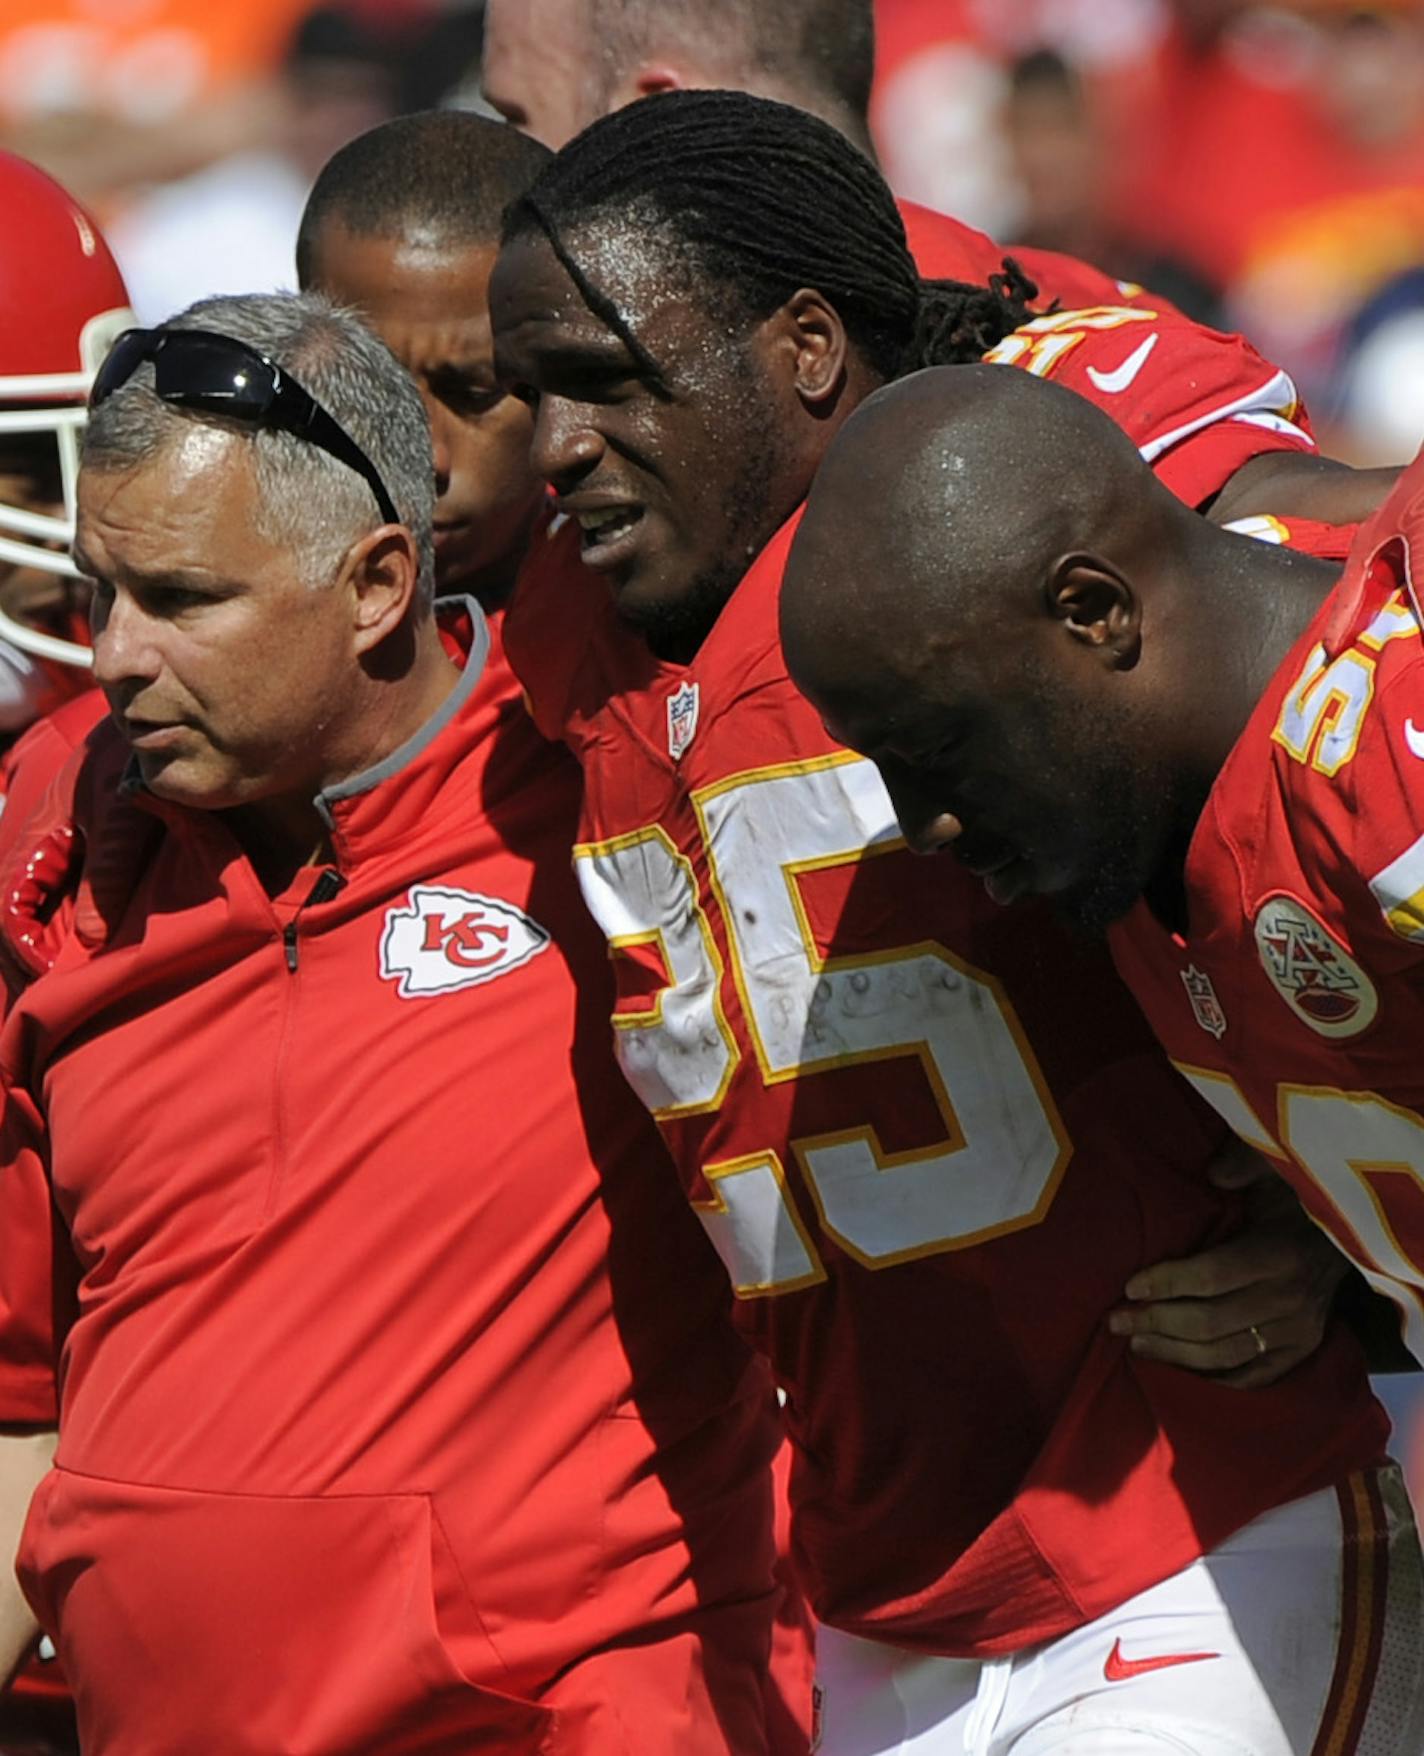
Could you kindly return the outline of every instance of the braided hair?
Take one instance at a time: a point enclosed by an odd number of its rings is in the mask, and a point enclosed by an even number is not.
[[[598,120],[561,150],[505,214],[503,240],[542,233],[591,311],[617,335],[655,386],[661,373],[610,297],[590,280],[567,241],[572,232],[596,221],[644,215],[712,310],[734,303],[753,322],[771,315],[800,288],[815,288],[835,306],[850,340],[873,370],[886,381],[924,366],[972,362],[1029,317],[1028,303],[1037,291],[1012,261],[986,285],[920,280],[893,197],[874,165],[829,124],[792,106],[734,91],[696,90],[654,95]]]

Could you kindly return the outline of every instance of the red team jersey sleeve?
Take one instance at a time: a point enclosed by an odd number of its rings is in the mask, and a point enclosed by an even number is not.
[[[1242,336],[1211,330],[1184,317],[1170,303],[1071,258],[1030,250],[1008,250],[958,221],[908,203],[899,204],[908,240],[922,277],[985,284],[1011,254],[1039,285],[1038,304],[1056,304],[992,349],[986,358],[1053,378],[1097,404],[1128,433],[1168,487],[1194,507],[1208,501],[1246,461],[1267,451],[1315,451],[1308,419],[1291,378],[1261,357]]]
[[[1271,451],[1315,452],[1315,442],[1290,375],[1265,361],[1242,336],[1213,331],[1161,308],[1119,304],[1056,312],[1030,321],[989,351],[988,361],[1016,366],[1072,389],[1100,408],[1125,431],[1165,485],[1189,505],[1200,506],[1212,498],[1247,460]]]

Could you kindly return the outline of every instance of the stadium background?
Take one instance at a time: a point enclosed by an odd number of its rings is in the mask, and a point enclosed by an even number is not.
[[[1244,0],[877,0],[879,67],[872,119],[883,166],[897,193],[955,213],[998,237],[1065,251],[1162,291],[1204,322],[1242,330],[1297,378],[1327,451],[1361,464],[1402,460],[1424,440],[1424,0],[1289,0],[1269,7]],[[481,5],[437,0],[359,0],[313,8],[298,0],[5,0],[0,9],[0,145],[35,159],[83,198],[105,223],[142,319],[152,322],[202,294],[291,284],[295,229],[311,178],[337,146],[389,115],[445,103],[478,108]],[[1382,1380],[1416,1495],[1424,1505],[1424,1380]]]

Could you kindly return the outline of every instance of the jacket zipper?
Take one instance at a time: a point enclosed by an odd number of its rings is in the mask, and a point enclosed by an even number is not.
[[[320,873],[308,896],[296,913],[283,929],[283,942],[286,965],[289,973],[295,975],[299,966],[298,939],[298,926],[301,914],[310,906],[331,902],[345,886],[347,880],[333,868],[327,868]]]

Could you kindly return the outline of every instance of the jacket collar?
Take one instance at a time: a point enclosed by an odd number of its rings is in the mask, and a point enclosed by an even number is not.
[[[464,666],[459,679],[441,706],[412,737],[378,763],[316,794],[314,806],[329,830],[337,830],[337,813],[342,805],[370,792],[415,764],[468,705],[485,671],[490,651],[490,631],[482,611],[474,597],[462,596],[442,600],[435,609],[442,638],[452,657],[464,656]]]

